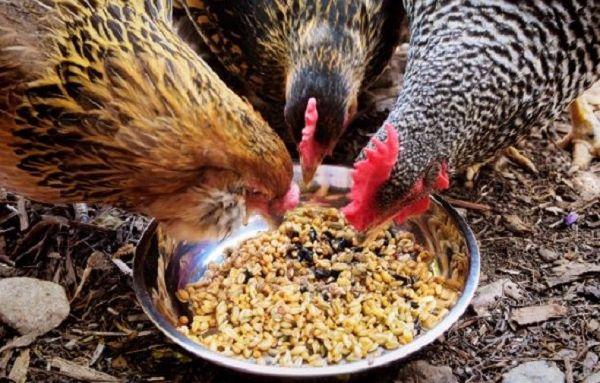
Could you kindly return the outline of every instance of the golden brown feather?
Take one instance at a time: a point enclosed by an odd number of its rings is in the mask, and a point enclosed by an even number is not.
[[[292,162],[284,146],[258,113],[226,87],[213,71],[180,39],[171,24],[169,2],[143,0],[3,0],[0,15],[0,185],[33,199],[48,203],[82,201],[113,204],[154,216],[181,237],[223,236],[240,223],[245,213],[247,196],[261,207],[286,195],[292,178]]]
[[[205,43],[218,58],[225,69],[244,83],[246,93],[257,96],[260,101],[254,103],[282,137],[292,137],[297,145],[303,138],[307,143],[300,150],[300,158],[313,170],[334,147],[344,130],[356,115],[359,94],[373,82],[387,64],[398,41],[403,17],[402,2],[394,0],[377,1],[373,0],[250,0],[179,0],[179,6],[184,8]],[[316,130],[307,138],[303,133],[308,100],[315,97],[318,113]]]

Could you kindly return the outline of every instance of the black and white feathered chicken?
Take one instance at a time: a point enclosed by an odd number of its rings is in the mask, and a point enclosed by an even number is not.
[[[355,167],[352,201],[344,210],[349,221],[359,229],[372,228],[393,218],[400,220],[428,209],[430,192],[447,188],[449,183],[448,173],[487,160],[534,129],[548,124],[574,100],[571,109],[575,120],[573,137],[594,140],[593,133],[587,132],[591,116],[582,100],[575,100],[600,77],[600,2],[577,0],[446,0],[405,0],[404,4],[409,17],[411,37],[404,85],[394,108],[387,120],[360,155]],[[597,141],[589,145],[590,152],[598,151]]]

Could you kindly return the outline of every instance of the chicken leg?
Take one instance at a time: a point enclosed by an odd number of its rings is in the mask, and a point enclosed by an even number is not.
[[[558,144],[562,148],[567,148],[571,143],[573,156],[571,172],[586,169],[594,158],[600,156],[600,122],[594,113],[594,109],[591,104],[595,104],[600,107],[600,97],[589,97],[584,94],[571,103],[570,110],[572,125],[571,132],[564,137]]]
[[[465,185],[468,189],[473,187],[473,182],[482,167],[489,163],[493,163],[493,167],[495,171],[500,171],[505,165],[509,159],[514,161],[519,166],[537,175],[538,171],[535,165],[528,157],[524,155],[514,146],[510,146],[499,155],[487,161],[474,164],[468,167],[465,174]]]

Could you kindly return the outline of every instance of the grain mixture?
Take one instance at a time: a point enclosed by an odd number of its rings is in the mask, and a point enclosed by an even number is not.
[[[432,273],[432,255],[416,244],[411,233],[384,230],[366,247],[359,246],[354,232],[337,209],[305,206],[288,213],[284,222],[278,229],[245,241],[238,248],[228,250],[224,264],[212,264],[201,281],[178,292],[179,299],[188,304],[194,317],[180,317],[180,331],[210,349],[230,356],[254,359],[258,363],[298,366],[304,363],[315,366],[365,358],[386,349],[391,350],[410,342],[422,331],[435,325],[455,302],[458,294],[445,279]]]

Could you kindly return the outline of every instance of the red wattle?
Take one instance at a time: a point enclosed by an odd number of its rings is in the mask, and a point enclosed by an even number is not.
[[[441,191],[449,188],[450,184],[449,176],[447,172],[447,166],[446,162],[442,162],[441,169],[436,180],[436,182],[434,186],[435,190]]]
[[[428,195],[411,204],[402,208],[398,214],[394,217],[394,221],[398,224],[402,223],[409,217],[421,214],[428,210],[430,205],[430,199]]]
[[[399,153],[398,133],[389,122],[385,126],[387,137],[385,143],[374,137],[370,140],[374,148],[365,149],[365,159],[355,163],[354,170],[352,175],[354,183],[349,196],[352,202],[341,210],[351,224],[358,230],[364,230],[378,215],[375,203],[375,194],[383,184],[388,180],[390,176]]]
[[[278,214],[282,214],[289,210],[293,209],[298,205],[300,198],[300,190],[298,185],[294,182],[292,182],[286,194],[280,199],[274,201],[271,205],[271,211]]]

